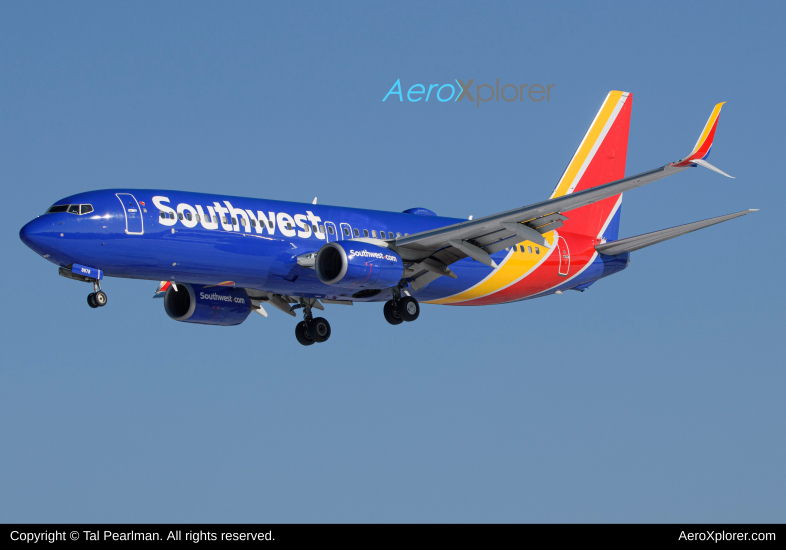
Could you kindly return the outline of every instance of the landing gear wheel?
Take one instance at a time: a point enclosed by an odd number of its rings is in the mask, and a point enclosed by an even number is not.
[[[393,301],[389,299],[385,304],[383,308],[383,312],[384,316],[388,323],[392,325],[397,325],[402,323],[403,321]]]
[[[95,308],[100,307],[94,302],[95,297],[95,293],[89,293],[87,297],[87,301],[88,305],[92,308]]]
[[[305,321],[297,323],[295,332],[297,341],[302,345],[307,346],[313,345],[314,341],[309,334],[308,325]]]
[[[103,307],[107,302],[107,298],[106,294],[102,291],[100,291],[100,290],[92,295],[94,296],[93,300],[98,307]]]
[[[314,342],[321,343],[327,341],[331,334],[331,327],[326,319],[319,317],[313,319],[308,325],[308,331]]]
[[[405,321],[410,322],[415,320],[418,318],[420,309],[417,300],[410,296],[400,299],[398,306],[398,312],[400,317]]]

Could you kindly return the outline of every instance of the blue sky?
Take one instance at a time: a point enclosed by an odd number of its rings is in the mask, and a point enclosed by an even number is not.
[[[776,208],[786,197],[782,176],[785,7],[777,3],[322,3],[40,3],[8,3],[0,20],[0,164],[6,208],[0,223],[8,289],[0,330],[0,520],[22,522],[350,522],[421,521],[454,522],[781,522],[786,512],[786,451],[782,226]],[[615,88],[634,93],[627,173],[635,174],[687,155],[715,103],[726,100],[710,161],[737,179],[697,169],[625,194],[620,233],[622,238],[752,207],[761,212],[634,253],[629,269],[588,289],[511,305],[474,308],[424,306],[418,321],[393,328],[383,320],[381,305],[327,308],[334,334],[328,344],[303,349],[294,339],[294,321],[276,310],[234,328],[193,326],[168,319],[150,281],[106,280],[109,306],[93,311],[84,303],[89,286],[65,279],[18,240],[18,229],[58,199],[79,191],[116,187],[177,189],[340,205],[398,211],[419,205],[449,216],[486,215],[547,198],[607,92]],[[495,82],[554,84],[549,102],[479,105],[380,101],[394,83]]]

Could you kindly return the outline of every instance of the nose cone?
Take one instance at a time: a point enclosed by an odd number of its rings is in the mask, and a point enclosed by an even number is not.
[[[39,217],[26,224],[20,231],[20,238],[25,245],[40,254],[47,253],[52,241],[54,230],[52,222],[44,217]]]

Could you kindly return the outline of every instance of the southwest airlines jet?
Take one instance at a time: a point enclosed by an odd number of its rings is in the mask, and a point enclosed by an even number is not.
[[[633,237],[618,238],[622,193],[699,165],[730,177],[707,162],[723,103],[716,105],[692,152],[683,159],[637,175],[625,177],[632,95],[612,90],[604,102],[550,197],[541,202],[470,220],[441,217],[422,207],[398,213],[301,203],[164,190],[118,189],[85,192],[62,199],[20,230],[21,240],[39,255],[57,265],[62,276],[94,285],[87,301],[91,308],[103,307],[108,300],[100,285],[104,276],[161,281],[155,296],[162,297],[166,314],[177,321],[215,325],[238,325],[253,311],[267,318],[267,305],[294,317],[300,309],[304,319],[296,324],[296,338],[301,345],[325,342],[332,335],[328,321],[313,314],[327,305],[382,301],[385,320],[393,325],[416,320],[420,312],[420,303],[473,306],[508,303],[574,290],[583,291],[602,278],[626,269],[633,251],[752,212],[747,210]]]

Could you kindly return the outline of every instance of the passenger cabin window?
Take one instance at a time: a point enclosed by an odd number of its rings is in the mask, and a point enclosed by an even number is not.
[[[540,252],[539,247],[535,247],[535,252],[536,254],[540,254]]]
[[[167,217],[166,213],[162,211],[160,214],[160,218],[163,219],[167,218]]]
[[[390,232],[388,232],[388,237],[389,239],[393,239],[394,237],[394,235],[392,231]]]
[[[359,237],[359,230],[357,229],[355,229],[353,230],[354,234],[355,237]]]
[[[364,229],[363,232],[364,237],[369,237],[369,233],[367,229]]]
[[[246,222],[245,218],[242,218],[240,219],[241,225],[245,227],[246,226]]]
[[[332,226],[328,226],[328,228],[330,235],[334,235],[334,230]]]
[[[184,218],[182,213],[178,213],[178,219],[182,221]]]
[[[84,204],[82,205],[81,206],[81,214],[86,214],[94,211],[92,205],[88,204]]]
[[[346,227],[344,227],[343,230],[344,235],[348,237],[350,236],[349,229]]]
[[[534,251],[532,251],[532,247],[531,246],[527,246],[528,251],[530,254]]]
[[[192,221],[192,218],[191,213],[185,213],[185,217],[188,221]]]
[[[252,227],[256,227],[256,222],[253,218],[252,220],[251,218],[250,223]]]
[[[222,222],[223,224],[227,224],[228,222],[227,217],[223,216],[222,218]]]
[[[375,230],[372,230],[371,233],[373,238],[377,238],[377,234]]]

